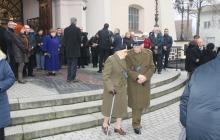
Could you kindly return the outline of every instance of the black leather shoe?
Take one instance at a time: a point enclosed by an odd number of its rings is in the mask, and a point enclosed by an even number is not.
[[[136,134],[140,135],[141,133],[141,129],[139,128],[135,128],[134,131]]]
[[[101,73],[103,72],[100,70],[96,72]]]

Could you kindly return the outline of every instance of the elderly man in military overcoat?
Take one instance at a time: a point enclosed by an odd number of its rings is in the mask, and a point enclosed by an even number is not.
[[[126,62],[128,70],[128,84],[127,88],[128,96],[128,105],[132,110],[132,125],[136,134],[141,134],[141,115],[144,109],[148,107],[150,104],[150,88],[151,78],[154,72],[155,68],[153,61],[153,58],[151,50],[145,49],[143,48],[143,44],[140,44],[140,42],[136,42],[135,44],[134,42],[134,48],[130,50],[126,58]]]

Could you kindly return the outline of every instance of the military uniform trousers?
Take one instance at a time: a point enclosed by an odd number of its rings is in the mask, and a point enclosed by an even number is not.
[[[140,128],[141,124],[141,117],[143,110],[144,109],[140,109],[136,108],[134,109],[132,109],[132,125],[134,129],[139,128]]]

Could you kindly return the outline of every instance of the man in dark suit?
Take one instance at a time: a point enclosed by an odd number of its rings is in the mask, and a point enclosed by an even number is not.
[[[102,73],[103,64],[108,57],[109,57],[111,52],[111,48],[112,40],[111,41],[112,32],[108,30],[109,26],[109,25],[107,22],[105,25],[104,23],[104,28],[98,32],[99,39],[98,43],[99,41],[99,47],[98,45],[99,49],[98,47],[99,51],[99,69],[98,73]]]
[[[67,82],[77,82],[76,78],[77,64],[78,58],[80,57],[80,53],[81,37],[81,32],[79,28],[77,26],[76,28],[77,19],[75,18],[71,18],[71,25],[69,27],[65,28],[64,33],[64,43],[66,47],[66,51],[67,63],[68,69]]]
[[[160,27],[154,27],[153,33],[152,31],[149,36],[149,37],[151,41],[152,45],[152,48],[151,49],[153,53],[154,64],[155,64],[157,71],[158,69],[158,74],[161,74],[162,68],[162,55],[163,41],[163,37],[159,28]]]

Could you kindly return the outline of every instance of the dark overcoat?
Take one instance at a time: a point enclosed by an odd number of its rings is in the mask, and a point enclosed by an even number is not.
[[[194,72],[189,82],[186,86],[183,94],[180,101],[180,120],[182,124],[186,128],[186,132],[187,140],[220,140],[220,85],[219,87],[220,79],[220,55],[217,58],[197,68]]]
[[[74,25],[70,25],[69,27],[65,28],[64,33],[64,43],[66,51],[66,57],[69,58],[80,57],[80,53],[81,39],[81,32],[79,28]]]

